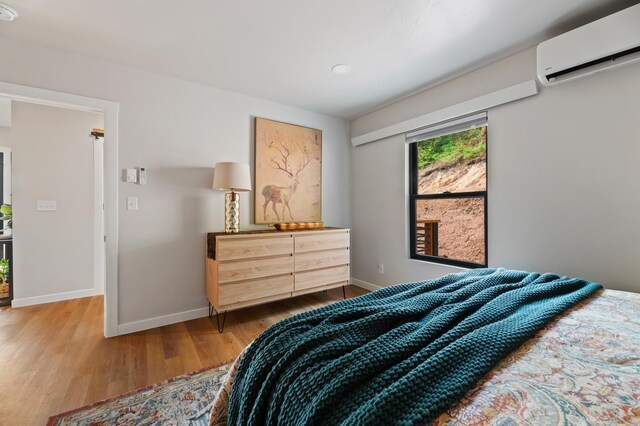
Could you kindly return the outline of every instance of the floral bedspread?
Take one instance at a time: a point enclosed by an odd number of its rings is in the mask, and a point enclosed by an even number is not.
[[[604,290],[553,321],[520,348],[504,359],[463,398],[435,421],[435,425],[500,425],[614,425],[623,424],[640,425],[640,294],[608,290]],[[212,409],[210,425],[226,425],[226,408],[235,370],[236,359],[225,384],[220,390]]]
[[[463,398],[436,421],[436,425],[541,425],[597,425],[640,424],[640,294],[606,290],[577,306],[555,320],[503,361]]]

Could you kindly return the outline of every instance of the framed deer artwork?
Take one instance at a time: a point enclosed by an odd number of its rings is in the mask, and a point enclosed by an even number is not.
[[[255,118],[255,224],[271,224],[301,222],[321,222],[322,134],[321,130],[260,118]]]

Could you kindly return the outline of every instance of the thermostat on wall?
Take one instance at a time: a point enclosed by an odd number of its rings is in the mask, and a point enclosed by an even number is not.
[[[129,168],[131,169],[126,169],[126,179],[127,183],[137,183],[138,181],[137,170],[133,168]]]
[[[147,180],[147,176],[146,169],[145,167],[139,167],[139,184],[146,184]]]

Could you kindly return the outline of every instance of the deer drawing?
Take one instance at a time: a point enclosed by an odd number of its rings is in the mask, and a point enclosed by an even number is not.
[[[292,221],[295,221],[289,203],[291,199],[296,192],[300,184],[299,175],[310,162],[310,159],[306,147],[297,146],[302,153],[302,161],[298,163],[295,173],[290,165],[292,152],[291,146],[280,142],[277,146],[272,140],[266,145],[270,148],[274,148],[279,152],[280,158],[274,157],[270,160],[273,168],[282,171],[287,174],[290,180],[289,186],[265,185],[262,190],[262,195],[264,196],[263,213],[264,220],[267,221],[266,212],[269,203],[272,203],[272,208],[277,220],[281,220],[276,207],[278,203],[282,203],[282,220],[285,220],[285,209],[288,211]]]

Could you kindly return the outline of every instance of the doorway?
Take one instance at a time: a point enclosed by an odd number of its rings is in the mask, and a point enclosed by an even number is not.
[[[92,238],[91,263],[94,267],[92,272],[93,292],[102,285],[104,294],[104,333],[106,337],[117,335],[118,318],[117,313],[117,242],[118,202],[117,198],[118,188],[118,162],[117,158],[118,136],[117,132],[118,103],[85,97],[6,83],[0,83],[0,96],[20,102],[86,112],[103,114],[104,120],[104,137],[96,138],[91,134],[92,143],[100,148],[92,152],[92,159],[90,166],[94,174],[98,174],[104,186],[95,180],[90,184],[93,192],[99,185],[102,189],[103,200],[98,210],[97,203],[101,196],[93,194],[90,198],[93,203],[90,220],[93,227]],[[57,208],[56,204],[44,203],[43,209]],[[69,294],[62,294],[58,300],[69,298]],[[100,157],[103,157],[102,167],[96,164]],[[74,265],[70,264],[68,270],[72,275]],[[93,128],[88,128],[86,134],[88,137]],[[68,168],[71,173],[74,165],[70,164]],[[32,208],[37,209],[39,205],[37,201]],[[44,202],[57,201],[43,199]],[[93,250],[99,247],[103,250]]]
[[[7,143],[10,136],[8,128],[8,123],[6,119],[0,119],[0,231],[0,309],[5,309],[11,306],[11,302],[13,298],[13,270],[12,266],[13,262],[13,250],[11,210],[11,149]],[[7,108],[0,108],[0,113],[6,113]]]
[[[95,208],[94,203],[101,197],[102,191],[95,188],[102,183],[102,166],[96,174],[94,157],[101,144],[91,135],[92,129],[105,125],[102,112],[85,111],[16,100],[11,100],[12,192],[13,228],[13,307],[21,307],[103,294],[103,280],[95,275],[95,271],[103,270],[104,258],[93,251],[102,253],[102,247],[94,243],[96,226],[102,223],[103,210]],[[101,225],[98,232],[103,232]]]

